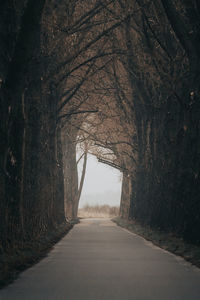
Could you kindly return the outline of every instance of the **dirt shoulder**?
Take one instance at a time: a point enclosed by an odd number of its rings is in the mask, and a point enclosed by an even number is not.
[[[5,253],[0,253],[0,288],[1,288],[7,285],[17,278],[18,274],[28,268],[32,266],[39,261],[48,254],[48,253],[52,248],[60,239],[66,235],[73,226],[72,224],[65,223],[59,227],[55,230],[35,241],[27,243],[21,248],[17,245],[13,245],[9,252]]]
[[[177,255],[182,257],[194,265],[200,268],[200,246],[198,246],[191,244],[187,243],[182,239],[178,237],[173,234],[162,232],[163,231],[153,230],[147,226],[143,226],[138,223],[134,221],[129,221],[118,217],[112,219],[112,221],[116,223],[117,225],[127,229],[128,230],[141,236],[150,241],[157,246]]]

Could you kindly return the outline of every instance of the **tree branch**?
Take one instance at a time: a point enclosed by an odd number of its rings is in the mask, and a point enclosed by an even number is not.
[[[72,115],[82,114],[87,113],[96,113],[99,111],[97,110],[85,110],[81,111],[78,111],[64,114],[59,116],[57,120],[58,123],[61,119],[62,119],[66,117],[68,117]]]
[[[112,162],[102,159],[97,157],[98,161],[98,162],[109,165],[110,166],[121,171],[122,172],[124,170],[128,170]]]

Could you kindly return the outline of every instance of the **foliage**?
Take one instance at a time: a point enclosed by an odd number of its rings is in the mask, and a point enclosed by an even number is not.
[[[0,127],[1,142],[0,165],[1,176],[0,181],[0,222],[2,247],[6,249],[19,240],[22,244],[30,238],[35,238],[49,232],[65,221],[65,216],[69,213],[76,219],[77,210],[78,180],[76,161],[76,150],[77,142],[84,149],[86,144],[87,151],[97,156],[100,162],[106,163],[123,171],[123,184],[120,214],[162,230],[176,232],[187,240],[199,243],[200,218],[199,185],[200,155],[200,122],[200,74],[199,70],[200,40],[199,6],[196,1],[149,0],[119,1],[106,0],[80,1],[37,1],[30,0],[17,2],[13,0],[2,3],[0,27],[2,46],[0,64],[1,68],[0,107],[1,120]]]

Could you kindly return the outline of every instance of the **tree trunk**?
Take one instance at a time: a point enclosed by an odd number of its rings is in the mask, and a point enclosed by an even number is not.
[[[130,212],[131,192],[131,179],[129,175],[124,172],[123,174],[122,187],[121,195],[120,208],[120,216],[123,218],[128,219],[129,217]]]
[[[65,213],[67,218],[71,220],[76,219],[77,215],[76,216],[75,200],[78,193],[78,175],[76,159],[76,142],[77,130],[75,130],[75,129],[70,127],[63,129],[62,135],[63,158],[64,176],[65,204]]]
[[[82,171],[80,183],[78,190],[78,193],[75,199],[75,210],[76,218],[78,213],[78,208],[81,195],[84,182],[86,171],[87,161],[87,157],[88,151],[86,148],[84,154],[84,159]]]
[[[29,86],[31,81],[37,81],[37,90],[40,90],[40,80],[37,79],[41,77],[40,63],[36,68],[35,63],[39,61],[40,53],[40,22],[45,2],[45,1],[39,1],[36,5],[33,0],[29,0],[21,20],[21,25],[12,59],[8,69],[7,75],[3,89],[3,99],[5,108],[4,121],[7,126],[5,129],[4,145],[4,149],[2,154],[4,163],[3,169],[5,170],[5,192],[6,202],[5,213],[7,217],[7,230],[6,234],[8,239],[12,241],[13,239],[21,240],[23,239],[24,215],[23,209],[24,203],[24,179],[25,153],[26,149],[25,144],[25,118],[24,118],[26,109],[25,90],[29,91]]]

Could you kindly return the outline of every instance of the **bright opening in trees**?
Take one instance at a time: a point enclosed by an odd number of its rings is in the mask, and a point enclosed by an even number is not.
[[[98,163],[97,158],[91,155],[88,155],[88,160],[86,168],[86,172],[84,184],[81,196],[80,198],[79,207],[82,208],[87,204],[91,206],[99,205],[103,205],[118,206],[118,208],[120,204],[121,190],[121,179],[122,175],[119,171],[111,167],[101,163]],[[79,173],[79,184],[82,171],[83,163],[78,167]]]

